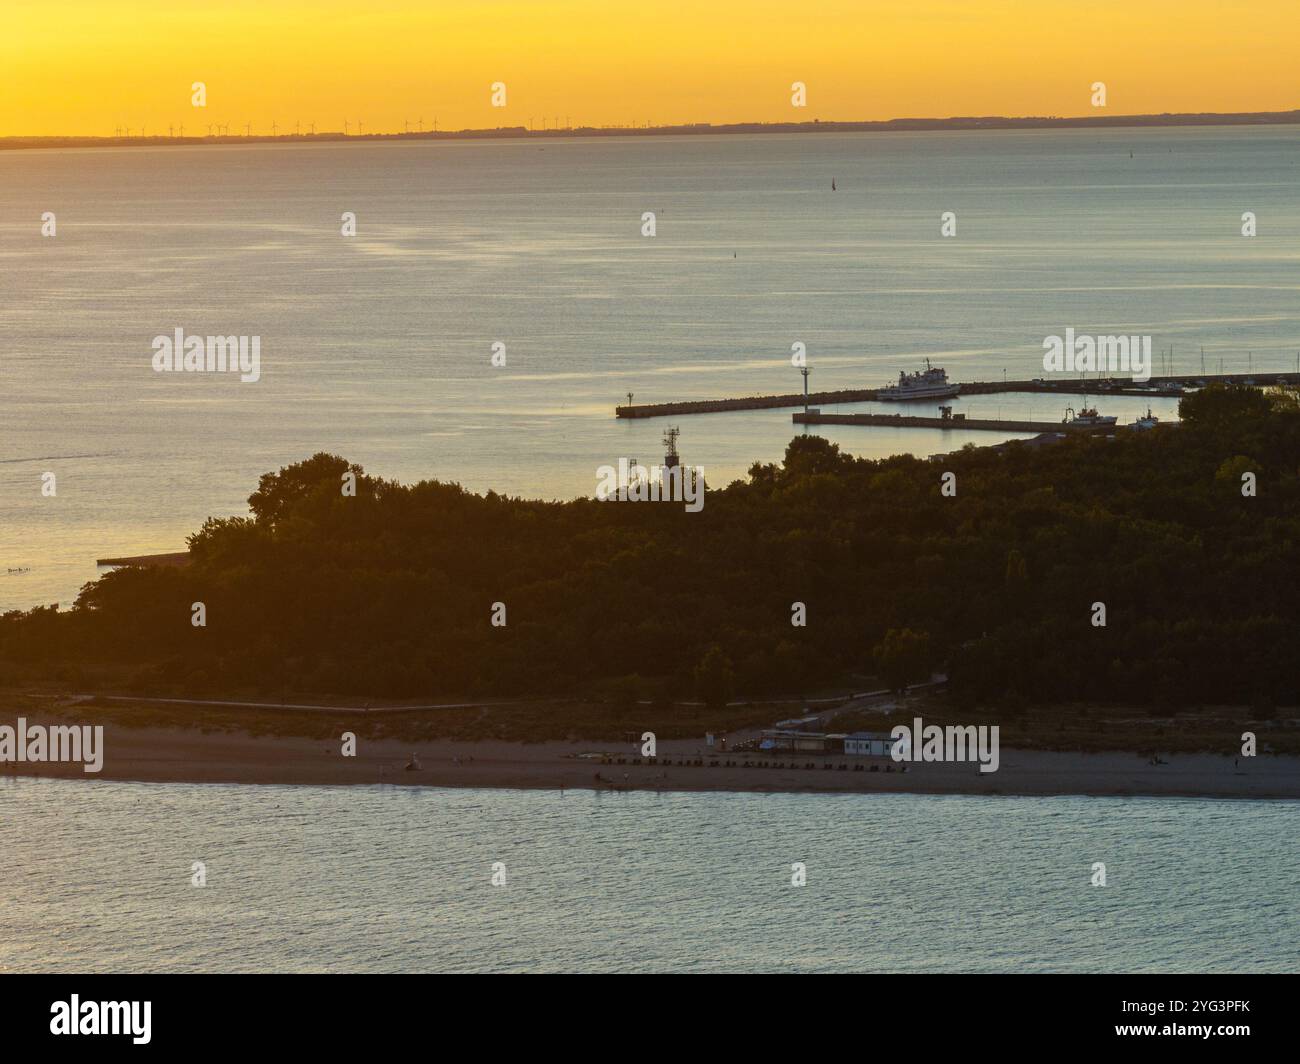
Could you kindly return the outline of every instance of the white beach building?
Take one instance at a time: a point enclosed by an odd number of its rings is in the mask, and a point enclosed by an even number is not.
[[[844,754],[851,756],[879,756],[886,757],[891,755],[894,740],[888,733],[866,732],[857,732],[844,736]]]

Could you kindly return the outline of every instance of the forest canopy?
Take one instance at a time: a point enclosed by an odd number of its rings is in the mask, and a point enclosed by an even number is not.
[[[132,693],[293,692],[392,698],[518,696],[758,698],[800,694],[871,675],[895,687],[946,670],[953,696],[965,704],[1017,704],[1027,700],[1294,704],[1300,611],[1300,413],[1293,396],[1215,385],[1183,400],[1181,425],[1100,438],[1076,436],[1042,447],[971,448],[936,459],[856,459],[818,436],[796,436],[779,464],[754,464],[746,479],[709,493],[701,513],[671,503],[543,502],[476,494],[434,480],[407,486],[374,477],[339,456],[320,454],[260,478],[246,517],[211,518],[189,540],[191,563],[181,568],[123,567],[84,587],[73,609],[12,612],[0,617],[0,660],[19,675],[96,662],[131,667]],[[190,623],[195,602],[204,603],[205,627]],[[954,496],[940,491],[945,471],[956,475]],[[1105,604],[1105,627],[1094,625],[1096,602]],[[791,624],[800,602],[807,624]]]

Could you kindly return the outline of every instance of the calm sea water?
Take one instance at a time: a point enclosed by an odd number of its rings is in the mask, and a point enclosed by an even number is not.
[[[634,793],[134,784],[8,778],[0,790],[0,971],[795,971],[1294,972],[1300,965],[1300,853],[1295,842],[1296,803],[1265,801]],[[1107,864],[1107,886],[1089,886],[1093,861]],[[193,861],[206,864],[207,886],[189,885]],[[807,886],[790,885],[793,862],[806,864]],[[505,864],[506,885],[491,885],[494,862]]]
[[[1300,261],[1300,130],[1276,128],[648,138],[488,143],[459,142],[0,152],[0,608],[70,601],[100,556],[179,548],[208,515],[241,513],[258,475],[326,448],[386,477],[455,479],[470,488],[557,499],[594,493],[597,466],[624,457],[658,457],[663,422],[616,423],[611,410],[631,390],[640,402],[799,390],[790,344],[806,343],[817,389],[878,385],[932,357],[958,381],[1041,374],[1042,338],[1062,331],[1152,333],[1156,349],[1173,348],[1177,370],[1228,370],[1295,368],[1300,339],[1296,268]],[[777,461],[793,433],[788,410],[682,419],[682,453],[717,485],[742,475],[754,460]],[[262,381],[151,372],[151,339],[180,327],[191,333],[261,336]],[[842,428],[826,432],[853,454],[943,453],[991,434]],[[1065,400],[1000,396],[960,400],[969,415],[1060,419]],[[1134,398],[1104,402],[1125,423],[1147,406]],[[939,237],[940,212],[957,213],[958,237]],[[56,212],[58,237],[39,236],[41,212]],[[339,236],[341,212],[356,212],[358,236]],[[1258,237],[1239,235],[1244,210],[1258,214]],[[57,473],[58,498],[40,496],[44,471]],[[656,212],[657,236],[640,236],[642,212]],[[489,365],[493,342],[506,344],[507,367]]]

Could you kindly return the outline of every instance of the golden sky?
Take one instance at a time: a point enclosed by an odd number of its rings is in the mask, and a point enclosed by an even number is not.
[[[1300,0],[693,0],[375,0],[4,0],[0,5],[0,135],[112,134],[117,125],[156,134],[183,123],[190,134],[217,122],[262,133],[315,121],[318,132],[362,121],[364,132],[395,130],[437,117],[439,129],[553,123],[589,124],[878,119],[905,116],[1094,114],[1089,86],[1105,81],[1109,113],[1284,110],[1300,107]],[[807,83],[807,108],[790,106],[793,81]],[[191,83],[206,83],[208,107],[191,106]],[[491,83],[505,82],[507,107],[490,106]]]

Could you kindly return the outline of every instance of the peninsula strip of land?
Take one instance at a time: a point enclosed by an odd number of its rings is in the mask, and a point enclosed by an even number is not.
[[[971,131],[1030,129],[1300,125],[1300,110],[1276,112],[1222,113],[1173,113],[1132,115],[1040,116],[959,116],[943,118],[900,118],[870,121],[743,122],[716,124],[708,122],[641,126],[568,126],[540,129],[518,126],[453,130],[386,131],[354,134],[344,131],[273,134],[242,133],[188,136],[172,131],[168,135],[62,136],[12,136],[0,138],[0,149],[62,148],[267,143],[294,143],[514,139],[550,139],[594,137],[877,132]]]

